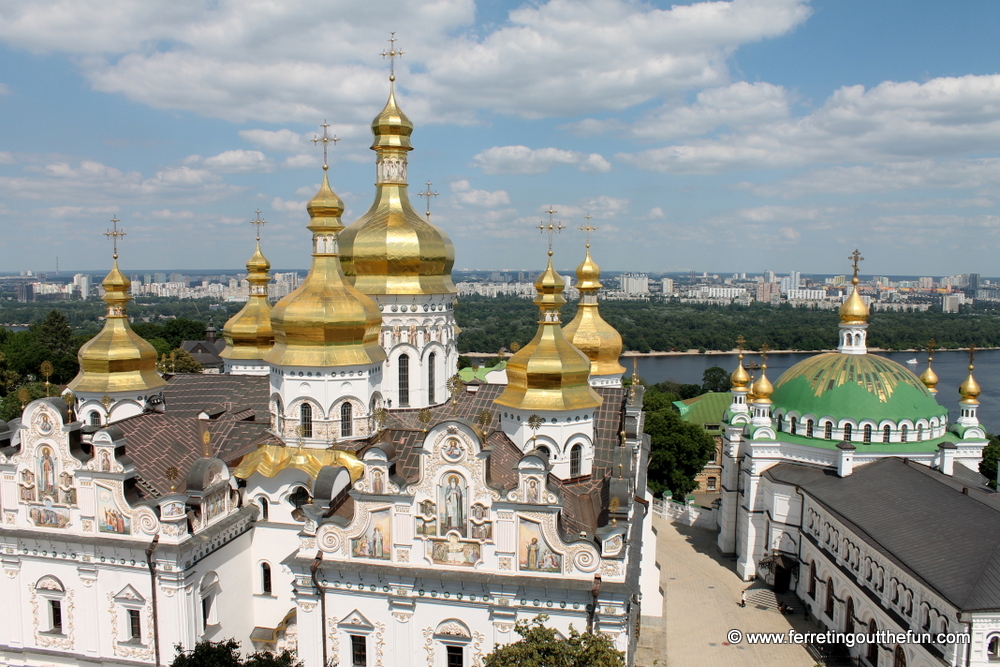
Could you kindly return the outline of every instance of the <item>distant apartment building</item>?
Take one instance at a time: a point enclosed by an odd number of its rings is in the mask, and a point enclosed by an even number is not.
[[[733,287],[724,287],[702,286],[693,291],[693,298],[724,299],[734,299],[745,294],[747,290],[745,288]]]
[[[965,295],[960,293],[956,294],[946,295],[942,297],[942,310],[946,313],[958,313],[961,305],[965,303]]]
[[[675,289],[674,284],[674,280],[670,278],[664,278],[661,280],[662,294],[669,295],[673,294]]]
[[[805,289],[793,289],[786,292],[787,300],[821,300],[826,298],[826,294],[825,290]]]
[[[780,297],[780,287],[779,283],[772,281],[759,284],[756,287],[755,300],[769,303]]]
[[[781,292],[786,293],[791,290],[799,289],[801,282],[801,276],[799,271],[793,271],[787,276],[780,279],[779,283]]]
[[[74,290],[80,293],[80,298],[87,299],[90,293],[91,279],[89,275],[85,274],[78,274],[80,273],[74,275],[73,282]]]
[[[768,270],[764,272],[763,279],[763,283],[773,283],[777,282],[777,278],[774,271]]]
[[[649,294],[649,281],[648,274],[644,273],[626,273],[621,275],[620,279],[621,291],[628,295],[634,295]]]
[[[918,282],[918,289],[934,289],[934,279],[931,277],[920,277],[917,282]]]

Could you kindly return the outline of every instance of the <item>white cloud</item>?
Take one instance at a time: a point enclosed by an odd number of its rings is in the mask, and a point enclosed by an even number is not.
[[[4,151],[0,151],[0,164],[11,164],[15,163],[15,159],[12,153]]]
[[[490,191],[473,189],[468,180],[459,180],[451,183],[449,187],[454,194],[452,199],[460,204],[468,205],[486,208],[495,208],[499,206],[505,206],[510,204],[510,199],[508,194],[505,190]]]
[[[796,229],[792,227],[781,227],[778,231],[780,237],[786,241],[795,242],[799,241],[801,238],[801,233]]]
[[[543,173],[557,165],[574,165],[581,171],[592,172],[608,172],[612,167],[600,154],[590,154],[553,148],[531,149],[522,145],[516,146],[495,146],[480,153],[473,157],[473,164],[482,169],[485,174],[497,174],[506,173],[529,174]]]
[[[276,211],[293,212],[304,212],[308,201],[285,200],[278,197],[274,197],[271,203],[272,209]]]
[[[189,156],[182,161],[187,165],[200,165],[213,172],[222,173],[243,173],[247,172],[268,173],[274,171],[276,167],[273,161],[260,151],[250,151],[237,149],[228,151],[206,158],[196,155]]]
[[[295,169],[309,167],[317,167],[323,165],[320,156],[313,154],[298,154],[287,157],[282,163],[283,168]]]
[[[11,92],[10,88],[5,84],[4,83],[0,83],[0,96],[4,96],[10,94]]]
[[[652,220],[665,219],[666,216],[661,207],[654,207],[646,214],[637,218],[637,219],[642,220]]]

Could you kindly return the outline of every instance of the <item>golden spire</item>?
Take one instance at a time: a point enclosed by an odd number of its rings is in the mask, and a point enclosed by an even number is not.
[[[387,356],[377,340],[381,325],[381,315],[374,301],[347,283],[341,267],[338,249],[338,236],[344,228],[340,218],[344,205],[329,185],[328,166],[324,165],[323,181],[318,192],[307,205],[310,221],[307,227],[312,233],[313,249],[311,266],[307,277],[298,288],[275,304],[271,318],[275,343],[264,360],[275,365],[325,367],[366,365],[383,361]]]
[[[376,153],[377,178],[375,199],[369,210],[340,235],[341,257],[345,275],[356,288],[369,295],[457,295],[451,276],[454,259],[454,247],[447,235],[414,210],[408,198],[407,169],[407,153],[413,149],[410,140],[414,125],[399,108],[394,97],[394,68],[390,77],[389,97],[385,106],[371,123],[374,141],[371,147]],[[396,47],[394,33],[390,40],[391,48],[382,54],[393,62],[404,53]]]
[[[975,347],[970,345],[969,352],[969,375],[962,383],[959,388],[959,392],[961,397],[960,403],[969,404],[978,404],[978,398],[981,393],[981,388],[973,376]]]
[[[769,347],[765,344],[761,346],[761,351],[760,355],[762,359],[761,370],[761,374],[756,380],[753,385],[754,403],[765,404],[771,404],[770,396],[773,394],[774,388],[766,375],[767,365],[766,363],[768,355]]]
[[[749,382],[750,378],[743,365],[744,354],[743,353],[745,342],[744,336],[740,335],[737,339],[737,346],[739,350],[738,359],[738,364],[737,369],[731,374],[731,385],[733,389],[746,389]]]
[[[927,348],[928,356],[927,369],[918,377],[927,388],[930,393],[936,394],[938,390],[936,389],[939,379],[932,367],[934,349],[936,349],[936,341],[932,338],[928,343]]]
[[[271,321],[271,305],[268,295],[268,290],[270,263],[262,254],[260,244],[260,228],[266,223],[258,208],[255,218],[249,222],[256,227],[256,247],[254,253],[246,265],[249,285],[249,295],[246,305],[223,326],[223,335],[227,345],[219,356],[226,359],[262,360],[273,344],[274,336]]]
[[[75,393],[85,393],[144,392],[167,384],[156,371],[156,350],[130,328],[127,313],[127,305],[130,300],[130,281],[118,268],[117,242],[127,234],[117,226],[119,221],[116,216],[111,219],[113,227],[103,234],[113,242],[113,267],[102,283],[105,293],[103,300],[108,304],[105,322],[101,332],[81,347],[78,353],[80,371],[67,387]]]
[[[859,268],[858,263],[864,260],[857,248],[848,259],[853,259],[853,275],[852,282],[853,288],[850,295],[840,307],[839,314],[842,322],[846,324],[866,324],[869,316],[869,309],[860,296],[858,292],[858,286],[859,282],[858,273]]]
[[[585,259],[576,270],[577,288],[580,292],[580,299],[574,319],[562,329],[568,341],[587,355],[591,362],[591,376],[619,375],[625,372],[619,361],[623,347],[623,342],[620,333],[600,316],[597,293],[602,286],[600,282],[600,268],[592,259],[590,253],[590,232],[597,229],[589,223],[590,215],[586,216],[587,224],[579,228],[587,234]]]
[[[532,410],[563,411],[598,407],[604,401],[590,386],[588,380],[591,369],[591,360],[567,340],[560,326],[560,308],[565,302],[563,296],[564,282],[552,265],[552,236],[564,227],[551,221],[555,211],[549,208],[549,225],[542,223],[539,228],[549,234],[548,266],[535,282],[537,294],[534,300],[540,311],[539,326],[533,339],[509,359],[506,368],[508,383],[504,391],[494,402],[499,405],[526,411]]]

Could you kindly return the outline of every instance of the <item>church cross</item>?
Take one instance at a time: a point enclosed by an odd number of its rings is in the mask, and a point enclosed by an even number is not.
[[[970,370],[974,363],[976,349],[974,345],[970,345],[968,352],[970,368]]]
[[[934,352],[937,348],[936,340],[933,338],[928,341],[926,345],[926,349],[929,355],[932,356]]]
[[[763,343],[760,347],[760,355],[765,365],[768,357],[768,353],[771,348],[767,343]]]
[[[590,233],[597,230],[596,226],[590,224],[591,216],[589,213],[584,218],[588,221],[584,226],[580,227],[580,231],[585,231],[586,235],[586,247],[590,249]]]
[[[261,218],[261,213],[260,209],[256,209],[256,217],[249,222],[256,227],[256,240],[260,242],[260,229],[262,225],[266,224],[267,221]]]
[[[115,215],[111,221],[113,225],[113,228],[108,230],[103,234],[113,241],[113,257],[116,261],[118,258],[117,245],[118,239],[123,237],[127,234],[124,230],[117,227],[117,223],[120,222]]]
[[[437,197],[439,194],[431,189],[432,183],[431,181],[426,181],[426,191],[418,193],[418,196],[423,197],[427,200],[426,209],[426,215],[429,219],[430,215],[430,205],[431,197]]]
[[[745,348],[746,340],[744,336],[741,334],[736,337],[736,344],[737,348],[741,354]]]
[[[860,252],[856,249],[849,257],[853,263],[853,277],[856,278],[858,277],[859,266],[859,262],[864,260],[865,258],[861,256]]]
[[[394,60],[401,57],[405,54],[401,49],[397,50],[395,46],[396,41],[395,36],[395,32],[391,32],[389,41],[390,45],[390,49],[385,51],[385,48],[381,54],[383,58],[390,58],[390,81],[395,81],[394,70]]]
[[[553,239],[553,234],[561,232],[564,227],[560,221],[553,223],[553,214],[558,213],[550,206],[546,213],[548,214],[549,218],[548,224],[541,222],[538,227],[541,232],[548,234],[548,252],[550,256],[552,255]]]
[[[319,126],[323,128],[323,135],[320,137],[315,136],[311,141],[315,144],[323,143],[324,159],[323,169],[328,169],[328,147],[330,143],[336,144],[339,140],[336,135],[330,137],[328,133],[329,124],[324,119],[324,123]]]

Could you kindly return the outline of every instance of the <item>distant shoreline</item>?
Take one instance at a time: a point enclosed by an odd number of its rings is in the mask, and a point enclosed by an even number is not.
[[[703,353],[696,349],[684,351],[655,351],[644,353],[633,351],[626,351],[622,353],[621,357],[658,357],[681,356],[726,356],[738,354],[740,350],[734,349],[729,351],[707,350]],[[769,350],[767,355],[784,354],[816,354],[828,352],[836,352],[836,349],[828,349],[824,350]],[[912,349],[891,350],[873,347],[868,347],[869,352],[884,353],[896,352],[901,353],[926,354],[926,349]],[[498,353],[466,352],[460,356],[482,358],[495,358]],[[936,349],[934,354],[949,352],[967,352],[967,348],[955,348],[951,349]],[[976,348],[976,352],[983,351],[1000,350],[1000,347],[987,347],[983,348]],[[751,356],[758,356],[761,352],[752,350],[744,350],[744,354]],[[504,357],[509,358],[513,353],[506,352]]]

